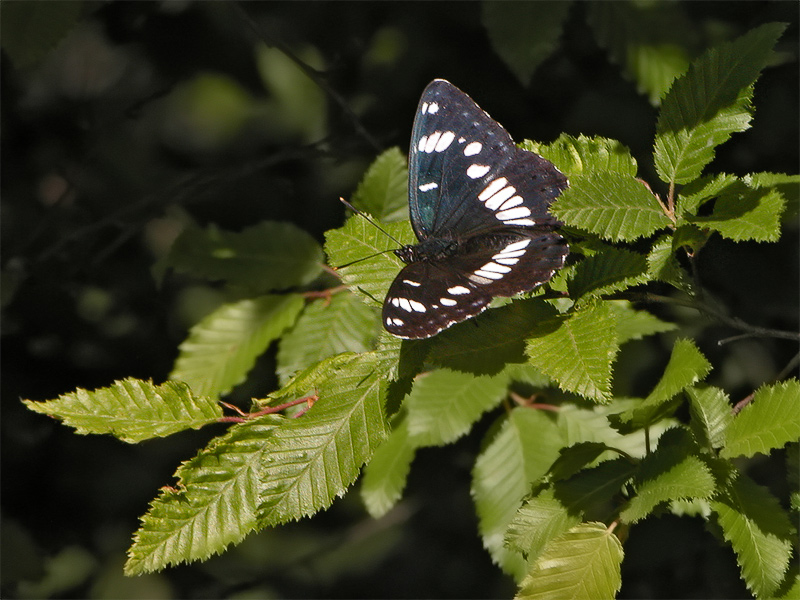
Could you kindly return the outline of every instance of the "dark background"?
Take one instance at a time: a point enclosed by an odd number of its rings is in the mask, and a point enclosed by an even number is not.
[[[516,586],[493,566],[478,537],[468,477],[486,423],[451,448],[421,451],[414,464],[404,502],[383,520],[371,521],[353,491],[316,518],[253,536],[221,557],[146,577],[125,580],[120,573],[132,532],[160,486],[171,483],[174,469],[223,428],[219,426],[131,446],[107,437],[86,437],[24,408],[19,399],[46,400],[79,387],[93,389],[128,376],[164,381],[189,326],[224,298],[223,290],[173,275],[158,284],[150,271],[187,217],[235,231],[264,219],[293,221],[317,237],[343,222],[338,196],[350,196],[364,169],[379,151],[397,144],[405,151],[418,96],[430,79],[443,76],[470,94],[517,138],[550,141],[562,133],[615,137],[633,149],[642,175],[660,192],[650,158],[657,111],[598,46],[585,18],[586,3],[573,4],[559,46],[524,88],[489,45],[478,2],[306,2],[302,3],[80,2],[80,18],[59,45],[32,65],[21,65],[2,54],[2,511],[2,597],[511,597]],[[711,169],[739,174],[762,171],[798,173],[798,6],[796,2],[682,2],[704,46],[738,36],[764,22],[790,23],[778,46],[780,60],[756,83],[754,127],[721,147]],[[651,518],[633,529],[625,548],[622,597],[748,597],[730,549],[719,545],[699,519]],[[798,234],[795,209],[778,244],[730,243],[715,237],[700,259],[701,279],[730,312],[760,326],[797,330]],[[710,380],[739,399],[780,372],[798,349],[790,343],[750,340],[719,346],[714,342],[736,333],[695,318],[686,329],[716,366]],[[282,48],[317,66],[333,93],[320,93],[322,110],[293,122],[278,85],[292,80]],[[632,391],[641,393],[657,374],[665,349],[652,342],[637,347],[643,363],[624,353],[619,367]],[[742,466],[787,502],[783,453]],[[274,352],[264,357],[237,400],[265,392],[273,385]],[[260,28],[273,48],[268,86],[255,61],[256,37],[238,7]]]

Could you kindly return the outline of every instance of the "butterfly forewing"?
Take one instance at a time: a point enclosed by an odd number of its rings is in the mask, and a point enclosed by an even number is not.
[[[389,332],[402,338],[425,338],[483,311],[495,295],[509,296],[532,289],[551,278],[562,265],[569,249],[553,228],[559,224],[548,212],[548,206],[567,186],[567,179],[551,163],[535,154],[518,149],[509,134],[468,96],[447,81],[435,80],[424,90],[416,113],[409,153],[409,207],[412,226],[421,244],[403,247],[395,252],[407,264],[392,283],[383,304],[383,324]]]

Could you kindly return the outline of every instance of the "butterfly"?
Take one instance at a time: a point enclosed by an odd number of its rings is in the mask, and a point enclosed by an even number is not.
[[[548,213],[548,206],[568,185],[567,178],[551,163],[535,153],[517,148],[509,134],[466,94],[446,80],[436,79],[424,89],[415,115],[409,151],[409,205],[411,225],[420,243],[401,247],[393,252],[406,264],[389,287],[383,304],[382,319],[386,331],[400,338],[424,339],[482,312],[495,296],[509,296],[531,290],[549,280],[563,265],[569,250],[565,240],[553,230],[561,224]]]

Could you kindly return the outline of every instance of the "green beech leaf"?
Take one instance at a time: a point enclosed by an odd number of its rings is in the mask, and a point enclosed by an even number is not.
[[[658,230],[669,226],[671,222],[656,198],[643,183],[633,177],[611,172],[594,172],[570,178],[570,187],[561,194],[550,207],[551,213],[566,224],[598,235],[602,238],[614,241],[632,241],[642,237],[650,236]]]
[[[787,208],[783,213],[782,217],[785,222],[793,222],[792,219],[796,219],[800,208],[800,175],[792,175],[781,173],[762,172],[744,176],[742,180],[747,186],[753,189],[768,188],[778,191],[786,201]]]
[[[693,287],[691,277],[680,265],[675,255],[676,249],[673,238],[669,236],[664,236],[654,243],[647,257],[648,267],[648,274],[651,279],[665,282],[690,295]]]
[[[466,433],[483,413],[495,407],[506,395],[506,382],[504,377],[475,376],[471,374],[441,369],[416,378],[413,387],[405,402],[409,435],[417,446],[444,445],[454,441]]]
[[[592,28],[599,45],[607,50],[612,61],[620,65],[625,75],[636,83],[639,91],[647,95],[652,105],[657,105],[675,78],[685,72],[689,64],[690,53],[696,33],[694,24],[684,13],[682,6],[674,3],[643,3],[601,2],[587,5],[587,21]]]
[[[698,226],[708,228],[718,232],[723,236],[734,241],[752,240],[773,242],[778,240],[780,236],[781,215],[785,207],[785,202],[780,192],[774,189],[764,188],[748,189],[743,184],[739,186],[730,186],[716,201],[711,215],[686,219]]]
[[[646,311],[634,309],[627,300],[613,300],[604,302],[614,315],[617,325],[617,340],[620,345],[628,341],[642,339],[647,336],[677,329],[677,324],[663,321]]]
[[[269,415],[232,426],[226,434],[213,440],[193,458],[183,463],[176,472],[178,483],[176,488],[163,488],[159,496],[152,501],[147,513],[141,518],[141,525],[134,538],[125,567],[126,574],[133,575],[160,570],[170,565],[205,559],[214,554],[222,552],[229,544],[239,542],[249,533],[257,528],[256,511],[258,503],[259,477],[263,463],[269,453],[268,440],[275,428],[285,421],[283,417]]]
[[[501,425],[492,432],[488,443],[476,460],[472,477],[472,492],[479,521],[479,530],[484,544],[494,560],[504,571],[520,578],[525,572],[525,562],[520,554],[504,546],[504,535],[507,527],[513,518],[532,482],[543,476],[556,458],[564,442],[552,420],[541,411],[518,407],[501,419]]]
[[[719,196],[727,190],[734,186],[742,187],[737,177],[733,175],[723,173],[699,178],[691,182],[680,190],[676,204],[676,214],[680,217],[696,215],[699,208],[707,202]]]
[[[568,318],[558,317],[560,324],[555,330],[550,329],[541,336],[528,338],[526,350],[530,362],[558,382],[562,388],[596,401],[605,402],[611,398],[611,376],[612,366],[619,348],[616,336],[616,325],[614,316],[609,308],[601,303],[577,311]]]
[[[744,407],[727,430],[725,446],[720,455],[729,459],[738,456],[752,456],[757,453],[767,454],[772,450],[781,448],[788,443],[800,439],[800,381],[793,379],[778,384],[763,386],[757,390],[751,403]]]
[[[412,462],[416,453],[416,445],[410,440],[407,421],[403,419],[396,423],[392,432],[388,437],[376,450],[372,458],[365,467],[360,490],[362,499],[367,510],[373,518],[379,518],[388,512],[399,500],[406,483]]]
[[[516,300],[509,304],[495,309],[489,309],[477,317],[455,326],[437,335],[430,342],[428,360],[434,364],[452,369],[480,374],[495,374],[502,370],[507,364],[524,362],[525,337],[538,330],[556,314],[556,310],[547,302],[537,299],[527,300]]]
[[[507,544],[511,549],[522,553],[529,561],[538,557],[549,542],[559,537],[581,522],[580,512],[565,506],[563,502],[556,498],[552,489],[545,489],[540,493],[524,502],[515,515],[508,527],[505,539]]]
[[[294,323],[304,304],[303,296],[293,294],[282,296],[265,296],[223,305],[191,328],[188,338],[180,346],[180,353],[169,379],[186,381],[196,393],[212,396],[223,395],[243,381],[255,362],[256,358],[264,352],[272,341],[276,339]]]
[[[629,149],[617,140],[597,136],[589,137],[582,135],[575,137],[563,133],[553,142],[548,144],[538,143],[528,140],[523,141],[519,146],[523,149],[537,153],[557,166],[560,171],[569,177],[596,172],[611,172],[632,177],[637,174],[637,164]]]
[[[669,183],[686,183],[699,177],[705,167],[714,157],[714,150],[734,133],[746,130],[752,117],[751,101],[754,82],[773,55],[773,47],[785,28],[784,24],[770,23],[756,28],[734,41],[711,49],[691,64],[687,73],[676,80],[664,98],[658,120],[654,154],[657,171],[662,180]]]
[[[620,514],[621,519],[631,523],[638,521],[648,516],[658,504],[676,500],[703,498],[710,498],[715,491],[715,479],[701,458],[688,453],[693,450],[688,434],[684,429],[677,428],[668,431],[660,438],[657,450],[643,459],[639,474],[636,479],[636,494]]]
[[[648,278],[647,271],[647,264],[645,256],[628,250],[613,248],[610,248],[588,257],[576,265],[568,285],[569,297],[576,300],[582,297],[596,297],[615,292],[646,282]]]
[[[621,564],[624,553],[619,539],[602,523],[589,522],[579,524],[560,537],[552,541],[534,563],[523,581],[515,597],[520,600],[551,598],[555,599],[570,598],[613,598],[621,587]]]
[[[536,68],[551,55],[555,49],[570,7],[570,2],[548,0],[536,2],[493,2],[483,3],[482,20],[492,46],[523,85],[529,85]]]
[[[690,400],[690,427],[699,443],[712,448],[720,448],[724,446],[728,428],[733,421],[732,408],[729,397],[721,389],[701,384],[687,388],[686,392]]]
[[[742,571],[742,576],[749,590],[757,597],[771,597],[776,591],[788,568],[793,546],[796,542],[796,532],[790,520],[778,501],[767,489],[758,485],[742,474],[738,474],[717,501],[712,502],[712,509],[716,512],[724,537],[732,546]]]
[[[408,170],[406,159],[396,146],[388,149],[375,159],[363,177],[351,199],[351,203],[360,210],[371,215],[384,224],[408,219]]]
[[[290,223],[276,222],[262,222],[238,232],[220,230],[212,225],[205,229],[189,224],[175,241],[159,269],[172,268],[179,272],[216,281],[222,281],[251,295],[263,294],[268,291],[285,289],[308,284],[322,272],[323,255],[318,243],[309,234]]]
[[[359,215],[355,215],[346,221],[344,226],[338,229],[327,231],[325,249],[331,264],[336,268],[344,283],[367,303],[377,306],[381,304],[389,286],[404,264],[392,251],[398,247],[397,243]],[[408,221],[385,224],[384,229],[402,244],[415,243],[416,239]]]
[[[114,382],[111,386],[90,391],[78,388],[75,392],[62,395],[57,399],[44,402],[22,401],[31,410],[57,418],[81,434],[110,434],[126,442],[133,443],[156,437],[163,437],[190,428],[196,429],[217,421],[222,415],[222,410],[216,399],[203,396],[195,396],[185,383],[169,381],[155,386],[151,382],[128,378]]]
[[[270,439],[270,450],[263,463],[259,512],[259,523],[263,526],[271,526],[308,516],[328,506],[354,482],[363,464],[371,458],[376,449],[387,437],[388,431],[384,410],[386,386],[374,355],[367,353],[354,356],[317,387],[316,394],[318,399],[311,409],[300,418],[289,420],[273,433]]]
[[[293,328],[281,338],[277,358],[277,371],[280,381],[285,384],[294,373],[313,364],[326,357],[346,352],[365,352],[373,345],[379,323],[376,311],[362,302],[353,294],[345,292],[335,294],[327,299],[319,299],[310,303],[300,315]]]

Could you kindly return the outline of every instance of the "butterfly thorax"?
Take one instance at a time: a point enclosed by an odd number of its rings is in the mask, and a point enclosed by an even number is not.
[[[429,239],[414,245],[406,245],[398,249],[394,250],[395,255],[407,264],[424,261],[435,261],[443,259],[453,255],[457,253],[459,244],[456,240],[442,239]]]

